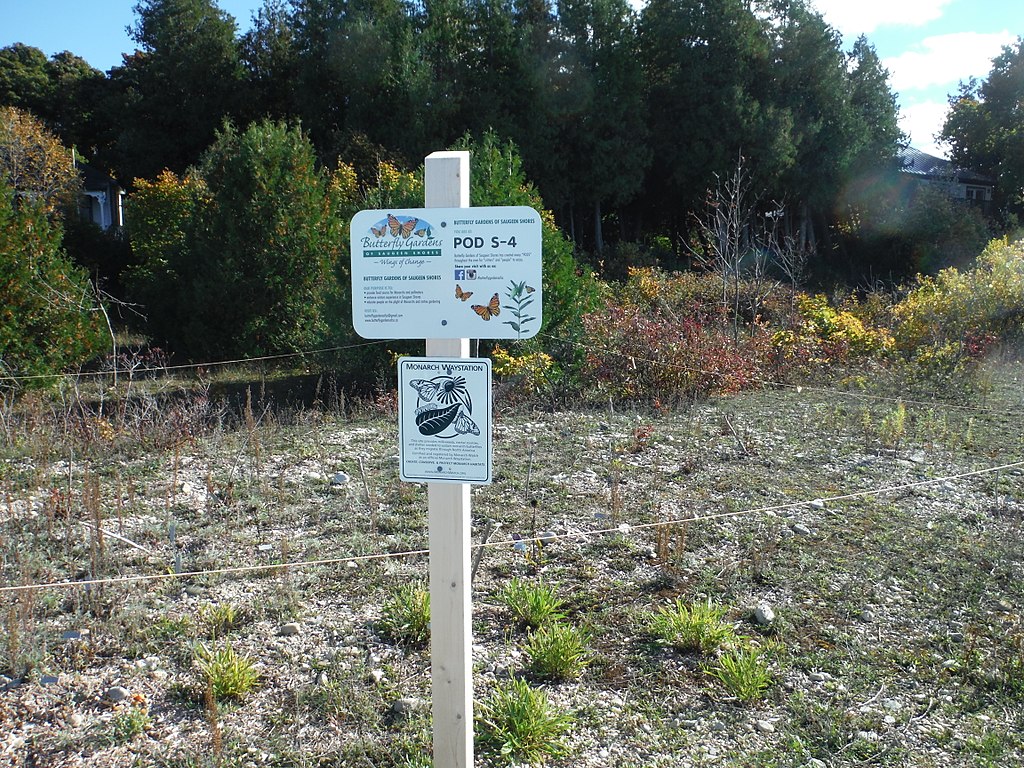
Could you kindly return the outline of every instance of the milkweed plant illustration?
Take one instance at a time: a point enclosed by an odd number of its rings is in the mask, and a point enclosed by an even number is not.
[[[508,300],[506,309],[514,318],[502,323],[509,325],[521,336],[527,330],[527,326],[530,322],[534,322],[537,318],[528,314],[528,308],[533,302],[535,298],[532,294],[536,291],[534,287],[527,285],[525,281],[511,281],[505,295]]]

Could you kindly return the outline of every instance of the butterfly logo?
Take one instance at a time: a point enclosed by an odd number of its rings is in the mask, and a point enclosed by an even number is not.
[[[383,236],[387,230],[386,224],[381,226],[377,227],[370,226],[371,231],[375,237],[379,238]]]
[[[453,424],[454,428],[458,434],[471,434],[475,436],[480,436],[480,429],[476,423],[461,409]]]
[[[536,289],[533,287],[528,285],[524,288],[528,294],[535,292]]]
[[[455,294],[456,298],[464,302],[470,298],[473,294],[473,291],[463,291],[459,285],[457,284],[455,288]]]
[[[500,315],[500,305],[499,294],[495,293],[487,305],[471,305],[472,310],[483,320],[488,321],[494,316]]]
[[[387,217],[387,225],[392,237],[396,237],[400,236],[404,239],[408,239],[415,229],[419,221],[417,218],[411,218],[404,222],[402,222],[390,212]]]
[[[425,236],[428,230],[427,228],[422,228],[420,229],[415,231],[414,233],[416,236],[421,238]]]

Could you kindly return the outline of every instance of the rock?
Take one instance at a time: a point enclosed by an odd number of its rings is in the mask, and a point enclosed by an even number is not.
[[[812,758],[807,761],[806,768],[827,768],[827,764],[816,758]]]
[[[809,527],[801,523],[798,523],[791,526],[793,532],[800,536],[811,536],[811,531]]]
[[[190,585],[185,587],[183,591],[187,595],[191,597],[198,597],[203,595],[205,590],[201,587],[193,585]]]
[[[716,719],[711,722],[710,726],[710,730],[719,732],[727,730],[727,724],[723,721],[719,719]]]
[[[84,718],[79,712],[75,712],[70,715],[69,724],[73,727],[77,728],[82,726],[84,722]]]
[[[86,629],[81,630],[69,630],[64,632],[62,636],[64,641],[75,641],[84,639],[90,634],[90,630]]]
[[[114,686],[107,690],[104,696],[107,700],[116,703],[126,700],[130,695],[130,691],[122,686]]]
[[[761,604],[754,611],[753,616],[755,623],[759,625],[767,625],[772,623],[775,619],[775,614],[772,608],[766,604]]]
[[[820,672],[813,672],[808,675],[808,678],[813,682],[827,682],[831,677],[828,673]]]
[[[907,458],[909,461],[915,464],[925,464],[925,454],[919,451],[909,454]]]
[[[758,732],[767,734],[775,732],[775,727],[773,723],[767,720],[758,720],[755,724],[755,728]]]
[[[332,476],[330,481],[330,485],[335,487],[344,485],[350,482],[350,476],[343,472],[337,472]]]
[[[301,627],[298,622],[289,622],[280,626],[277,635],[285,637],[295,636],[300,633]]]
[[[379,685],[385,679],[385,674],[383,670],[379,669],[373,669],[369,674],[369,680],[374,684]]]
[[[809,506],[816,509],[824,509],[826,505],[824,500],[820,499],[815,499],[809,502]]]
[[[394,714],[400,716],[407,716],[415,712],[425,708],[425,702],[421,699],[410,697],[404,697],[395,701],[392,705],[391,709]]]
[[[865,609],[860,615],[861,620],[865,622],[870,622],[874,620],[875,616],[874,612],[869,609]]]

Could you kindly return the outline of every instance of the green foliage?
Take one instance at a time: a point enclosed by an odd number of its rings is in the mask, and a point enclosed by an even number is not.
[[[426,645],[430,637],[430,596],[429,589],[421,583],[407,583],[400,585],[392,591],[383,604],[380,626],[383,633],[396,641],[414,646]]]
[[[506,683],[497,685],[489,698],[480,704],[477,718],[480,740],[484,745],[495,748],[502,757],[532,764],[543,762],[544,758],[564,756],[568,750],[562,739],[574,720],[571,714],[557,710],[542,691],[532,688],[523,679],[513,679]]]
[[[760,651],[752,647],[740,647],[726,651],[712,663],[703,665],[704,671],[719,681],[730,695],[745,703],[753,702],[762,698],[772,681],[771,673]]]
[[[897,324],[895,335],[897,348],[903,351],[912,351],[924,346],[960,342],[970,352],[973,346],[984,346],[986,336],[1008,341],[1024,332],[1024,240],[1013,242],[1004,239],[992,241],[979,257],[974,267],[963,272],[951,267],[932,277],[921,277],[906,297],[895,309]]]
[[[195,662],[203,676],[203,686],[209,686],[216,700],[241,699],[256,688],[259,680],[259,675],[254,662],[250,657],[237,653],[229,642],[221,646],[211,648],[202,643],[196,648],[194,656]]]
[[[561,681],[578,679],[592,660],[592,654],[588,648],[589,637],[585,631],[566,623],[556,621],[547,623],[530,633],[524,649],[529,659],[528,668],[533,674],[543,678]]]
[[[553,587],[542,581],[531,582],[514,577],[503,585],[496,598],[510,609],[516,622],[522,626],[535,629],[565,618],[563,601],[558,598]]]
[[[574,257],[572,245],[555,225],[552,214],[545,209],[539,191],[526,180],[518,148],[511,142],[503,142],[495,132],[489,131],[477,140],[466,135],[452,148],[471,152],[471,204],[475,206],[509,206],[520,205],[532,207],[541,214],[542,232],[544,312],[542,333],[575,335],[579,327],[576,321],[581,314],[597,305],[598,285],[592,273],[579,265]]]
[[[48,218],[43,204],[22,200],[16,207],[14,195],[10,189],[0,183],[0,384],[5,376],[54,374],[87,361],[100,349],[103,338],[101,313],[95,311],[92,288],[85,274],[69,262],[61,250],[61,231],[59,225]]]
[[[180,180],[164,173],[154,185],[140,184],[141,197],[133,203],[142,220],[131,229],[141,259],[130,278],[142,297],[153,299],[150,308],[154,331],[164,333],[174,349],[194,357],[254,356],[315,348],[328,336],[324,309],[340,288],[343,224],[341,214],[345,186],[316,166],[312,147],[299,129],[264,121],[240,133],[228,124],[205,154],[196,176]]]
[[[958,94],[950,98],[950,106],[940,138],[949,144],[951,160],[961,166],[971,168],[996,178],[996,203],[1001,209],[1008,224],[1024,212],[1024,134],[1021,130],[1019,112],[1024,93],[1024,40],[1019,39],[1005,46],[999,55],[992,60],[992,67],[986,78],[962,83]]]
[[[732,626],[723,620],[726,609],[709,601],[687,604],[681,599],[677,599],[674,604],[659,609],[647,618],[648,631],[655,637],[678,650],[686,652],[697,651],[704,653],[712,652],[733,641],[735,636]]]

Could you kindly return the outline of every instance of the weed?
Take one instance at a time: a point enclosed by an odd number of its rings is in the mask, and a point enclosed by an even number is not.
[[[138,735],[145,732],[151,727],[152,721],[146,709],[140,706],[132,706],[119,711],[111,718],[109,726],[109,740],[115,744],[123,744],[131,741]]]
[[[535,629],[549,623],[565,618],[562,601],[556,596],[554,588],[541,581],[531,583],[514,577],[502,587],[497,596],[498,600],[511,609],[514,618],[520,626]]]
[[[380,624],[383,633],[397,642],[418,646],[426,644],[430,636],[430,596],[428,588],[421,583],[400,584],[384,602]]]
[[[477,719],[481,744],[495,747],[503,757],[536,764],[547,757],[559,757],[567,753],[567,747],[561,738],[574,722],[572,715],[555,709],[543,691],[532,688],[522,679],[514,679],[505,684],[499,684],[488,699],[480,705]]]
[[[530,659],[529,668],[532,673],[540,677],[561,681],[579,678],[592,659],[592,654],[588,648],[589,637],[587,632],[562,622],[551,622],[530,633],[524,650]]]
[[[720,681],[728,693],[743,702],[751,702],[761,699],[773,679],[767,665],[758,649],[751,647],[743,647],[729,650],[723,654],[712,664],[703,665],[703,671]]]
[[[255,688],[260,679],[254,662],[250,657],[237,653],[229,642],[218,648],[211,649],[204,644],[199,644],[194,653],[196,663],[203,675],[205,684],[209,686],[215,699],[241,699]]]
[[[243,611],[231,603],[221,603],[214,605],[210,604],[201,606],[199,610],[199,618],[206,626],[211,638],[215,640],[219,637],[222,637],[230,631],[239,627],[244,621]]]
[[[736,639],[733,628],[723,620],[726,609],[709,601],[703,603],[698,602],[688,605],[679,598],[673,605],[661,608],[648,618],[648,626],[649,632],[663,642],[681,651],[688,652],[692,651],[711,652]]]
[[[898,402],[893,411],[886,415],[879,426],[879,437],[884,447],[897,451],[906,432],[906,421],[907,413],[903,402]]]

